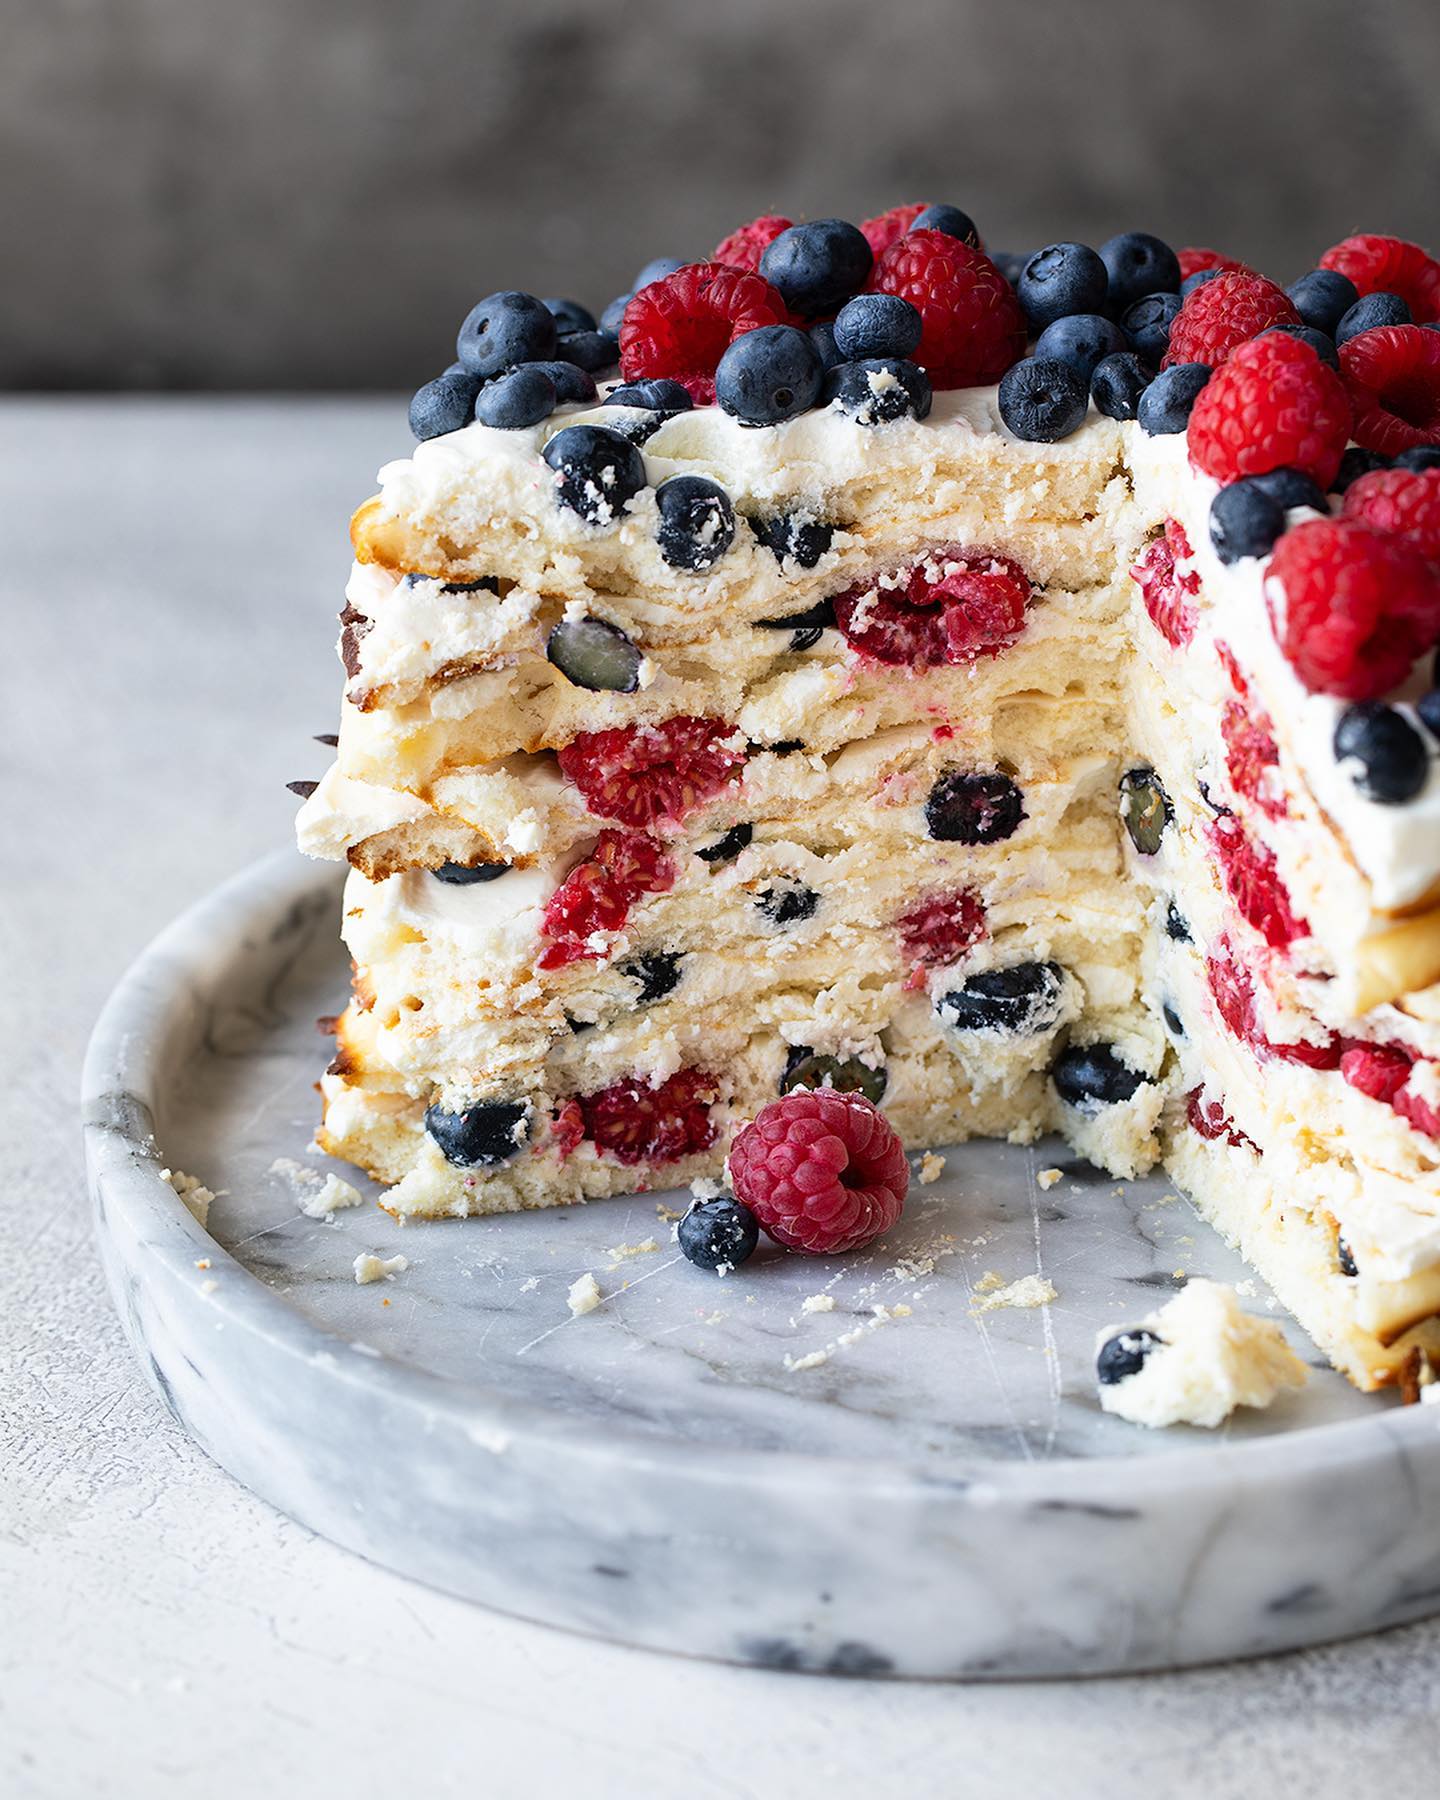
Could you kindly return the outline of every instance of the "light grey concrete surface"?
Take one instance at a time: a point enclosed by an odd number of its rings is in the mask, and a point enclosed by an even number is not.
[[[1436,238],[1435,172],[1440,152],[1440,8],[1426,0],[878,0],[406,0],[0,0],[0,233],[9,256],[0,340],[0,386],[377,388],[417,383],[445,365],[460,316],[480,294],[507,285],[604,303],[652,256],[705,254],[728,229],[761,211],[858,217],[912,197],[950,200],[970,210],[993,246],[1016,249],[1136,227],[1230,251],[1291,280],[1327,245],[1357,228]]]
[[[234,1486],[179,1433],[132,1366],[101,1288],[84,1208],[74,1093],[85,1034],[110,984],[136,949],[188,901],[286,836],[292,808],[283,780],[318,773],[324,754],[306,736],[331,726],[338,680],[329,645],[346,559],[343,522],[381,459],[405,445],[399,404],[10,403],[0,406],[0,587],[15,672],[0,734],[5,840],[3,914],[9,1017],[0,1110],[7,1176],[0,1216],[0,1791],[19,1800],[184,1796],[466,1794],[533,1800],[583,1789],[598,1800],[977,1795],[1338,1798],[1375,1788],[1399,1800],[1430,1791],[1440,1740],[1440,1626],[1419,1626],[1346,1646],[1180,1676],[976,1688],[862,1684],[709,1666],[612,1648],[494,1617],[382,1573],[309,1536]]]

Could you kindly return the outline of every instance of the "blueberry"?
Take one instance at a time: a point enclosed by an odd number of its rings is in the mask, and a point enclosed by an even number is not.
[[[598,330],[566,332],[558,337],[555,352],[557,358],[569,362],[590,373],[606,370],[618,363],[619,349],[617,336],[609,332]]]
[[[1430,756],[1420,735],[1398,711],[1382,702],[1365,702],[1349,705],[1341,715],[1334,732],[1333,749],[1338,762],[1355,764],[1349,771],[1360,794],[1378,804],[1401,804],[1414,798],[1424,786],[1429,772]]]
[[[793,312],[807,319],[834,312],[864,287],[874,259],[868,241],[855,225],[834,218],[794,225],[779,234],[764,250],[758,272],[777,289]]]
[[[1285,291],[1299,314],[1303,324],[1325,333],[1333,340],[1343,317],[1360,298],[1358,290],[1352,281],[1337,270],[1314,269],[1302,276]]]
[[[1104,358],[1126,350],[1126,340],[1120,328],[1100,314],[1074,314],[1054,321],[1043,330],[1035,344],[1034,355],[1037,360],[1058,360],[1072,367],[1087,386],[1095,368]]]
[[[1060,1019],[1064,986],[1063,972],[1054,962],[1029,962],[983,971],[969,978],[960,988],[947,993],[935,1005],[942,1023],[955,1031],[987,1031],[1034,1035],[1050,1030]]]
[[[483,862],[469,867],[450,860],[431,871],[432,877],[448,885],[463,886],[493,881],[508,873],[512,865],[504,862]]]
[[[1123,330],[1131,348],[1157,368],[1168,346],[1171,327],[1180,309],[1181,301],[1176,293],[1158,293],[1144,296],[1126,309],[1122,319]]]
[[[1222,564],[1232,564],[1244,558],[1266,556],[1284,530],[1285,514],[1283,506],[1254,481],[1240,480],[1221,488],[1211,505],[1209,519],[1210,540]]]
[[[1170,900],[1167,905],[1164,927],[1167,937],[1176,942],[1193,942],[1190,926],[1174,901]]]
[[[512,373],[528,370],[538,370],[548,378],[553,386],[557,403],[586,403],[596,400],[597,389],[593,376],[573,363],[561,360],[550,360],[525,364]]]
[[[448,1162],[459,1167],[496,1166],[515,1156],[525,1141],[531,1108],[525,1103],[501,1102],[479,1102],[460,1112],[448,1112],[438,1105],[428,1107],[424,1116],[426,1130]]]
[[[1176,1038],[1184,1039],[1186,1035],[1183,1024],[1176,1009],[1170,1001],[1166,1000],[1162,1004],[1162,1015],[1168,1031]]]
[[[1099,255],[1107,271],[1109,303],[1113,311],[1122,312],[1144,295],[1178,292],[1181,280],[1178,257],[1162,240],[1142,232],[1128,232],[1110,238],[1100,248]]]
[[[637,291],[644,287],[667,278],[688,265],[682,259],[659,257],[647,262],[637,274],[634,281],[634,290]]]
[[[809,326],[807,334],[820,357],[823,370],[827,372],[839,366],[844,359],[837,347],[833,322],[823,321]]]
[[[941,777],[934,785],[924,807],[927,827],[931,839],[981,845],[1001,841],[1012,836],[1026,816],[1021,789],[1003,772],[954,772]]]
[[[1152,370],[1133,352],[1126,351],[1102,358],[1091,376],[1090,393],[1097,410],[1107,417],[1118,420],[1133,420],[1137,415],[1140,398],[1152,378]]]
[[[762,913],[774,924],[782,927],[808,919],[815,913],[819,903],[819,896],[815,891],[800,884],[792,884],[781,887],[769,887],[758,894],[756,903]]]
[[[593,425],[571,425],[557,432],[544,447],[544,460],[557,474],[557,503],[571,509],[593,524],[611,525],[646,484],[644,461],[638,450],[618,432]]]
[[[457,358],[470,373],[487,380],[517,363],[552,358],[558,333],[555,318],[542,301],[527,293],[510,290],[490,295],[473,307],[461,327],[457,339]]]
[[[749,522],[756,536],[781,561],[788,557],[805,569],[813,569],[830,548],[834,533],[833,526],[816,520],[806,514],[798,512],[765,518],[751,515]],[[784,623],[789,621],[762,621],[768,624]]]
[[[1412,447],[1397,454],[1394,460],[1394,467],[1414,472],[1422,472],[1426,470],[1440,468],[1440,447],[1426,444]]]
[[[735,514],[728,495],[718,483],[702,475],[681,474],[664,481],[656,491],[659,524],[656,537],[664,561],[671,567],[696,572],[708,571],[726,552],[735,538]]]
[[[1027,441],[1051,443],[1070,435],[1083,423],[1088,409],[1088,382],[1070,363],[1051,358],[1032,358],[1015,363],[999,382],[997,402],[1001,418],[1014,437]]]
[[[779,1086],[780,1093],[784,1094],[801,1087],[812,1089],[828,1088],[842,1092],[859,1092],[878,1107],[889,1083],[884,1067],[873,1068],[856,1058],[841,1059],[833,1056],[817,1054],[806,1045],[790,1048]]]
[[[1052,1066],[1051,1077],[1062,1101],[1083,1113],[1093,1113],[1101,1107],[1128,1101],[1145,1081],[1144,1075],[1125,1064],[1110,1044],[1096,1043],[1065,1049]]]
[[[562,619],[549,633],[546,648],[547,658],[573,685],[591,691],[635,692],[638,686],[643,654],[621,629],[609,622],[589,616],[578,619]]]
[[[1289,336],[1313,349],[1321,361],[1338,371],[1340,366],[1338,354],[1334,341],[1322,331],[1305,325],[1279,324],[1267,328],[1260,335],[1280,334]]]
[[[1432,737],[1440,739],[1440,688],[1433,688],[1420,696],[1416,703],[1416,710],[1420,720]]]
[[[1147,766],[1138,766],[1125,772],[1119,783],[1120,800],[1119,809],[1121,819],[1137,853],[1143,856],[1151,856],[1158,852],[1166,828],[1173,816],[1173,810],[1165,790],[1154,770]]]
[[[769,326],[746,332],[728,345],[714,376],[716,397],[723,410],[751,426],[776,424],[807,411],[818,398],[823,377],[819,354],[805,332],[790,326]]]
[[[1330,489],[1332,493],[1343,494],[1353,482],[1366,473],[1392,466],[1390,458],[1381,453],[1365,449],[1357,445],[1352,445],[1343,452],[1339,469]]]
[[[566,298],[544,297],[541,302],[556,320],[557,331],[561,334],[578,331],[594,331],[597,327],[597,320],[589,310],[576,301]]]
[[[1033,252],[1023,252],[1019,253],[993,250],[988,253],[991,260],[1013,290],[1017,285],[1021,275]]]
[[[1249,485],[1262,491],[1278,503],[1282,510],[1287,512],[1296,508],[1307,508],[1323,513],[1327,511],[1327,503],[1324,495],[1312,477],[1295,468],[1283,467],[1249,478]]]
[[[1209,268],[1197,271],[1183,280],[1180,285],[1179,291],[1182,301],[1199,288],[1216,279],[1225,271],[1219,268]]]
[[[448,372],[421,387],[412,398],[409,409],[409,425],[414,436],[421,441],[458,430],[471,422],[479,383],[478,379],[466,373]]]
[[[553,412],[557,400],[556,387],[544,370],[535,365],[521,365],[483,386],[475,402],[475,417],[480,423],[493,428],[507,430],[524,428],[537,424]]]
[[[1211,368],[1201,363],[1175,364],[1157,376],[1142,393],[1137,409],[1137,418],[1147,435],[1177,434],[1185,430],[1196,399],[1210,378]]]
[[[753,1212],[737,1199],[726,1196],[694,1204],[678,1223],[677,1238],[681,1251],[692,1264],[705,1270],[732,1269],[745,1262],[754,1251],[758,1243],[759,1225]]]
[[[764,619],[756,622],[758,628],[791,630],[790,650],[797,653],[813,647],[825,630],[834,626],[835,622],[832,599],[825,599],[800,612],[779,618]]]
[[[679,382],[668,378],[659,377],[619,385],[609,391],[604,398],[603,405],[642,408],[668,413],[690,410],[693,406],[693,400],[687,389]]]
[[[1092,248],[1075,242],[1063,241],[1046,246],[1032,255],[1024,267],[1016,285],[1017,294],[1030,325],[1037,331],[1059,318],[1073,314],[1101,312],[1107,302],[1108,278],[1103,260]]]
[[[870,357],[841,364],[833,373],[834,399],[842,411],[863,426],[876,426],[907,417],[922,421],[931,411],[932,393],[929,377],[915,363],[903,358]]]
[[[498,595],[499,589],[498,580],[494,577],[484,577],[469,581],[440,582],[440,592],[455,594],[482,591]],[[422,573],[411,572],[404,577],[404,585],[410,587],[437,579]]]
[[[1112,1386],[1136,1374],[1153,1351],[1164,1346],[1164,1340],[1152,1331],[1137,1328],[1117,1333],[1102,1344],[1097,1355],[1097,1378],[1100,1385]]]
[[[1338,1271],[1342,1276],[1353,1278],[1358,1276],[1359,1272],[1351,1247],[1342,1235],[1337,1234],[1336,1251]]]
[[[735,860],[753,839],[753,825],[745,821],[732,827],[713,843],[695,851],[697,857],[713,866],[718,866]]]
[[[918,347],[923,333],[923,322],[917,309],[901,297],[882,293],[858,295],[841,308],[833,323],[833,339],[841,362],[873,357],[909,358]]]
[[[1410,309],[1401,297],[1393,293],[1377,292],[1363,296],[1343,314],[1334,333],[1336,345],[1341,346],[1361,332],[1380,327],[1412,323]]]
[[[618,338],[626,309],[635,294],[631,291],[619,295],[608,304],[600,316],[597,328]]]
[[[912,221],[909,231],[936,230],[958,239],[973,248],[979,248],[980,242],[978,231],[972,219],[962,209],[946,204],[933,204],[925,207]]]
[[[680,981],[680,954],[668,952],[654,952],[621,965],[621,973],[638,984],[637,1004],[651,1003],[671,993]]]

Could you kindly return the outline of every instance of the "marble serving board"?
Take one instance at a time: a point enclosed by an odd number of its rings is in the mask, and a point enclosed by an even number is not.
[[[671,1223],[689,1195],[665,1193],[485,1220],[397,1223],[373,1205],[376,1189],[348,1168],[367,1204],[318,1220],[300,1210],[293,1168],[334,1168],[309,1147],[328,1042],[315,1021],[343,1005],[348,968],[337,937],[339,878],[286,853],[249,870],[178,921],[130,972],[97,1028],[86,1070],[86,1129],[100,1244],[120,1312],[162,1398],[218,1461],[290,1515],[381,1564],[518,1614],[659,1648],[790,1667],[879,1674],[1012,1675],[1168,1666],[1316,1641],[1440,1611],[1440,1411],[1355,1394],[1289,1326],[1313,1373],[1306,1391],[1214,1432],[1145,1433],[1099,1411],[1092,1361],[1099,1328],[1137,1320],[1195,1274],[1245,1282],[1246,1271],[1163,1178],[1122,1183],[1074,1160],[1062,1144],[958,1146],[933,1183],[914,1182],[900,1226],[865,1254],[809,1259],[766,1246],[724,1281],[680,1258]],[[218,1193],[203,1228],[159,1174],[182,1169]],[[1044,1276],[1057,1297],[1038,1307],[986,1306],[1003,1283]],[[406,1257],[403,1273],[362,1287],[352,1270],[359,1253]],[[572,1316],[567,1290],[589,1271],[604,1295],[596,1310]]]

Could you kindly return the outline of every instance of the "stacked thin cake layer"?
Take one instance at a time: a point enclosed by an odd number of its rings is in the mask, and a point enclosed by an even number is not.
[[[1210,529],[1219,483],[1192,463],[1183,422],[1156,435],[1096,411],[1056,443],[1023,438],[993,386],[938,393],[927,416],[867,418],[839,400],[757,429],[716,404],[675,412],[576,402],[522,428],[470,424],[422,442],[357,515],[341,647],[348,680],[336,762],[301,810],[301,847],[350,862],[342,926],[356,977],[325,1087],[324,1145],[392,1185],[386,1203],[401,1215],[482,1213],[552,1205],[720,1175],[733,1131],[788,1086],[832,1083],[869,1094],[911,1147],[1058,1130],[1083,1154],[1123,1177],[1165,1160],[1205,1215],[1240,1246],[1352,1380],[1410,1382],[1440,1339],[1440,790],[1428,737],[1418,783],[1398,802],[1334,748],[1347,699],[1306,686],[1284,644],[1283,546],[1320,518],[1318,490],[1293,493],[1278,551],[1235,556]],[[1416,680],[1388,709],[1415,735]]]

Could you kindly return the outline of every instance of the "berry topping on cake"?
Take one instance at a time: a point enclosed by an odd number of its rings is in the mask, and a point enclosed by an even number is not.
[[[745,761],[745,749],[736,744],[734,727],[723,720],[680,715],[656,725],[636,725],[580,734],[557,753],[561,770],[579,788],[591,813],[642,829],[658,823],[676,823],[731,782]]]
[[[623,1164],[672,1162],[705,1150],[715,1141],[717,1127],[709,1115],[720,1086],[713,1076],[698,1070],[685,1068],[655,1087],[631,1077],[579,1099],[587,1137],[601,1150]]]
[[[841,308],[833,323],[834,344],[841,359],[847,361],[868,358],[909,358],[920,343],[923,327],[919,312],[907,301],[894,294],[868,293],[854,297]]]
[[[1418,657],[1440,640],[1440,576],[1412,543],[1353,520],[1316,519],[1302,524],[1281,539],[1269,566],[1265,592],[1277,641],[1306,688],[1354,700],[1379,699],[1406,678]]]
[[[1430,755],[1419,732],[1397,710],[1381,702],[1364,702],[1348,706],[1337,723],[1332,744],[1336,760],[1348,766],[1358,792],[1378,804],[1401,804],[1414,798],[1424,786],[1430,769]]]
[[[639,451],[622,434],[601,426],[569,425],[548,440],[542,456],[555,474],[557,503],[577,513],[589,523],[604,527],[614,524],[646,483],[645,463]]]
[[[1177,262],[1182,282],[1201,272],[1249,271],[1242,261],[1208,247],[1185,246],[1176,251]]]
[[[1123,312],[1143,296],[1176,292],[1183,276],[1176,253],[1161,240],[1150,234],[1132,231],[1115,235],[1100,246],[1099,254],[1107,272],[1109,305],[1115,312]]]
[[[531,1108],[525,1102],[479,1102],[458,1112],[449,1112],[436,1103],[429,1106],[424,1115],[425,1128],[447,1161],[459,1167],[491,1167],[500,1165],[515,1155],[526,1140]]]
[[[1015,437],[1024,441],[1055,442],[1073,433],[1084,421],[1088,407],[1088,382],[1069,361],[1036,357],[1016,362],[1000,380],[996,402],[1003,422]]]
[[[1226,1111],[1222,1100],[1206,1098],[1203,1087],[1198,1086],[1188,1092],[1186,1099],[1186,1118],[1191,1128],[1208,1141],[1223,1141],[1236,1148],[1257,1149],[1253,1141],[1240,1131]]]
[[[911,222],[910,230],[940,230],[975,248],[983,248],[978,231],[971,217],[961,209],[949,204],[938,203],[925,206]]]
[[[1171,646],[1178,649],[1187,645],[1195,632],[1196,617],[1194,598],[1200,587],[1199,577],[1192,568],[1181,568],[1177,565],[1190,562],[1193,552],[1183,527],[1175,519],[1166,519],[1163,534],[1151,541],[1129,572],[1140,590],[1147,617]]]
[[[762,215],[732,232],[717,245],[711,261],[749,272],[758,271],[760,260],[765,250],[781,233],[791,228],[792,221],[779,215]]]
[[[1016,285],[1017,298],[1032,329],[1041,331],[1055,320],[1072,315],[1101,313],[1107,303],[1108,275],[1100,255],[1087,245],[1071,241],[1059,241],[1036,251],[1023,266]]]
[[[924,807],[929,836],[935,840],[980,844],[1002,841],[1012,836],[1027,815],[1020,787],[1004,772],[955,772],[942,776],[933,787]]]
[[[807,1046],[794,1046],[789,1053],[779,1086],[782,1094],[801,1088],[824,1089],[860,1094],[879,1106],[888,1085],[887,1073],[883,1067],[873,1067],[857,1058],[838,1058],[834,1056],[818,1054]]]
[[[1341,320],[1360,297],[1354,283],[1337,269],[1316,268],[1302,276],[1286,290],[1304,325],[1317,329],[1334,339]]]
[[[664,481],[655,492],[660,522],[656,537],[664,561],[672,567],[698,573],[709,570],[726,553],[734,539],[735,513],[726,490],[710,478],[695,474],[681,474]]]
[[[936,1011],[944,1025],[958,1032],[996,1032],[1011,1035],[1038,1035],[1052,1030],[1061,1016],[1064,991],[1064,974],[1054,962],[1027,962],[984,970],[969,978],[962,986],[943,995],[936,1003]]]
[[[1136,353],[1126,351],[1104,357],[1095,367],[1090,380],[1090,397],[1101,415],[1117,420],[1132,420],[1137,419],[1141,398],[1152,379],[1152,370]]]
[[[1046,326],[1037,339],[1033,353],[1036,360],[1058,360],[1069,365],[1087,386],[1097,365],[1107,357],[1124,352],[1128,348],[1125,333],[1114,322],[1100,314],[1081,313],[1063,317]]]
[[[675,867],[657,842],[638,831],[603,830],[590,856],[576,865],[550,897],[542,914],[541,935],[551,941],[539,960],[539,968],[550,970],[583,960],[598,960],[608,952],[607,935],[622,930],[635,901],[642,895],[667,892],[674,882]]]
[[[463,369],[484,381],[516,365],[551,357],[555,352],[558,333],[556,318],[543,301],[527,293],[512,290],[491,294],[473,307],[462,324],[457,338],[456,354]]]
[[[1140,396],[1136,416],[1146,435],[1176,435],[1186,430],[1195,404],[1211,377],[1211,367],[1202,363],[1179,363],[1165,369],[1149,383]]]
[[[563,619],[550,631],[546,646],[547,658],[573,685],[592,691],[635,692],[644,655],[620,628],[609,622],[588,616],[578,619]]]
[[[830,548],[834,534],[834,527],[799,512],[769,517],[750,516],[749,522],[757,538],[781,561],[789,558],[805,569],[814,568]]]
[[[1353,436],[1360,447],[1391,457],[1415,448],[1440,445],[1440,332],[1413,325],[1395,325],[1363,332],[1346,343],[1341,351],[1342,372],[1354,412]]]
[[[1198,362],[1217,369],[1234,349],[1276,324],[1302,324],[1301,316],[1283,289],[1260,275],[1232,270],[1191,291],[1172,324],[1163,366]]]
[[[1316,1026],[1317,1038],[1276,1041],[1267,1037],[1261,1025],[1253,972],[1228,938],[1222,936],[1206,961],[1207,982],[1219,1016],[1232,1035],[1249,1046],[1259,1060],[1276,1059],[1295,1062],[1314,1069],[1327,1070],[1339,1067],[1342,1046],[1338,1037]]]
[[[1146,1081],[1145,1075],[1124,1062],[1112,1045],[1103,1042],[1080,1046],[1072,1045],[1062,1052],[1051,1069],[1051,1078],[1062,1101],[1083,1113],[1094,1113],[1102,1107],[1122,1103],[1130,1099]]]
[[[1440,562],[1440,467],[1416,471],[1398,467],[1364,474],[1346,490],[1342,512],[1345,518],[1353,518],[1378,530],[1410,539],[1432,562]]]
[[[960,665],[1000,652],[1022,632],[1032,588],[1021,567],[1008,557],[994,557],[952,546],[934,549],[910,567],[871,577],[834,600],[834,619],[850,645],[864,657],[921,670],[942,665]]]
[[[807,320],[832,314],[865,286],[874,258],[869,243],[859,228],[844,220],[829,218],[793,225],[777,235],[761,255],[760,274],[777,289],[794,314]]]
[[[768,1234],[785,1247],[815,1255],[843,1254],[863,1247],[897,1224],[908,1188],[910,1171],[901,1142],[883,1115],[863,1095],[801,1089],[770,1103],[739,1133],[730,1154],[730,1174],[737,1198],[750,1208]]]
[[[679,1222],[676,1235],[682,1253],[693,1265],[706,1270],[728,1272],[745,1262],[754,1251],[758,1243],[759,1225],[754,1213],[734,1197],[725,1196],[695,1203]]]
[[[677,380],[698,404],[711,404],[715,398],[715,374],[725,350],[739,337],[758,328],[787,323],[790,315],[783,297],[762,276],[711,262],[690,265],[638,291],[627,306],[619,336],[621,373],[628,383],[659,376]]]
[[[971,888],[960,888],[947,893],[934,895],[913,906],[896,921],[906,956],[925,968],[941,967],[955,962],[987,936],[986,911],[980,895]]]
[[[1309,933],[1307,924],[1295,915],[1271,850],[1250,838],[1234,814],[1225,813],[1212,818],[1206,826],[1206,837],[1218,865],[1227,892],[1239,915],[1259,933],[1271,948],[1282,949]]]
[[[1025,350],[1025,321],[1009,284],[985,255],[943,232],[929,230],[909,232],[878,258],[869,282],[873,291],[899,295],[920,313],[924,331],[915,358],[938,390],[997,381]]]
[[[1239,345],[1208,382],[1194,405],[1186,436],[1192,462],[1222,484],[1283,467],[1299,470],[1326,488],[1337,472],[1350,430],[1350,407],[1344,383],[1307,344],[1279,332]]]
[[[1378,292],[1361,298],[1344,314],[1336,329],[1334,342],[1341,347],[1363,332],[1389,326],[1407,325],[1414,322],[1409,308],[1401,297],[1393,293]]]
[[[1262,712],[1253,718],[1240,699],[1231,699],[1225,704],[1221,717],[1221,734],[1225,749],[1226,768],[1232,786],[1237,796],[1255,806],[1269,818],[1275,819],[1285,816],[1286,806],[1277,777],[1272,771],[1278,770],[1279,758],[1270,718]]]
[[[840,409],[863,426],[873,427],[906,417],[921,420],[929,415],[932,403],[931,383],[924,371],[908,359],[872,357],[840,364],[833,374],[833,399]]]
[[[546,360],[523,365],[527,369],[539,371],[550,381],[554,389],[557,403],[587,403],[596,400],[598,390],[593,375],[573,362],[565,360]],[[562,337],[561,346],[574,343],[574,339]]]
[[[1412,1088],[1411,1081],[1417,1068],[1422,1068],[1433,1078],[1436,1072],[1436,1064],[1421,1061],[1399,1046],[1357,1042],[1347,1048],[1340,1061],[1341,1075],[1350,1087],[1389,1106],[1417,1130],[1432,1137],[1440,1137],[1440,1109]]]
[[[1243,559],[1266,556],[1284,529],[1285,511],[1276,499],[1252,480],[1240,480],[1222,488],[1210,505],[1209,539],[1222,564],[1229,565]]]
[[[678,382],[668,378],[660,377],[616,386],[607,392],[604,402],[606,406],[646,409],[666,414],[693,409],[694,402],[688,390]]]
[[[519,366],[480,388],[475,405],[475,417],[478,422],[495,429],[521,429],[534,425],[550,415],[558,400],[554,384],[541,367],[532,364]]]
[[[1381,291],[1395,293],[1405,301],[1414,319],[1423,324],[1440,318],[1440,264],[1418,244],[1383,235],[1365,234],[1349,237],[1326,252],[1319,261],[1322,269],[1337,270],[1349,278],[1361,296]]]
[[[1177,293],[1157,293],[1143,296],[1126,309],[1122,318],[1123,333],[1131,348],[1153,366],[1158,367],[1168,346],[1170,331],[1182,303]]]
[[[860,228],[877,260],[895,242],[909,231],[917,218],[926,208],[926,202],[915,202],[894,207],[875,217],[862,221]]]
[[[801,414],[817,402],[824,377],[820,356],[807,333],[789,325],[764,326],[737,339],[724,353],[714,376],[714,396],[723,410],[751,426],[774,425]]]
[[[422,441],[459,430],[471,422],[480,385],[479,378],[459,369],[448,371],[419,389],[410,402],[408,420],[413,436]]]

